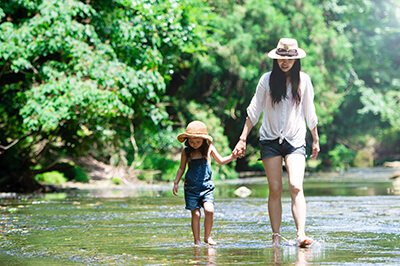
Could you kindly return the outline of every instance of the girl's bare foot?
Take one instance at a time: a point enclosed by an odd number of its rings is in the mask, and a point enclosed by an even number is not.
[[[305,248],[306,247],[312,244],[313,242],[312,238],[308,237],[304,235],[305,236],[298,237],[298,243],[299,247]]]
[[[199,240],[200,241],[195,241],[194,243],[195,247],[200,247],[201,245],[201,241]]]
[[[206,244],[207,243],[210,245],[217,245],[217,244],[210,236],[209,238],[204,240]]]
[[[278,233],[273,233],[272,240],[272,246],[275,247],[279,247],[281,239],[281,235]]]

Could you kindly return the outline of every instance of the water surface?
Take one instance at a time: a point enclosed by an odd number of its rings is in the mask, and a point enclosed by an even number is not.
[[[171,192],[172,186],[159,186],[152,189],[128,189],[73,191],[52,194],[32,195],[22,195],[2,194],[0,201],[0,265],[155,265],[343,265],[391,265],[400,264],[400,203],[399,188],[396,181],[377,175],[354,172],[352,176],[328,176],[306,178],[305,189],[308,210],[307,221],[307,231],[314,239],[314,244],[309,248],[303,249],[296,246],[296,232],[290,209],[290,201],[285,180],[281,234],[285,239],[279,249],[269,246],[272,235],[268,219],[267,202],[268,190],[265,178],[216,183],[215,196],[215,220],[212,236],[218,243],[215,248],[204,244],[198,248],[193,246],[190,224],[190,212],[184,209],[183,191],[180,186],[180,197],[174,197]],[[238,198],[233,192],[240,186],[251,188],[252,194],[246,198]]]

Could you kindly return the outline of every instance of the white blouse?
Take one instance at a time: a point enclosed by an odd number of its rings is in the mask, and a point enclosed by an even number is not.
[[[257,124],[261,112],[264,111],[260,133],[260,140],[270,140],[279,139],[279,144],[285,139],[294,147],[299,147],[305,145],[306,130],[305,119],[310,130],[316,127],[318,121],[313,100],[314,100],[314,90],[309,75],[303,72],[300,72],[301,103],[297,105],[292,101],[291,84],[287,88],[287,97],[273,106],[272,99],[270,95],[269,80],[271,72],[263,74],[260,79],[255,94],[252,99],[250,104],[247,109],[247,114],[251,121],[253,126]]]

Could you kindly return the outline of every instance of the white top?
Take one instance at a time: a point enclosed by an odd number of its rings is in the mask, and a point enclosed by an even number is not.
[[[279,144],[285,139],[295,148],[305,145],[306,128],[305,119],[310,130],[314,128],[318,122],[314,104],[314,90],[309,75],[300,71],[301,104],[297,105],[292,101],[291,84],[287,88],[287,97],[274,105],[272,105],[272,99],[270,94],[269,81],[271,72],[267,72],[261,77],[257,86],[256,92],[252,99],[250,104],[247,109],[247,114],[251,121],[253,126],[257,124],[260,114],[264,111],[262,121],[262,125],[260,129],[260,140],[273,140],[279,138]]]

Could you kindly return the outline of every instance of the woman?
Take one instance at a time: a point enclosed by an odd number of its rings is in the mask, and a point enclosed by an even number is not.
[[[274,59],[272,71],[264,74],[259,81],[255,94],[247,110],[247,118],[242,133],[232,154],[243,157],[246,149],[246,139],[253,126],[258,122],[260,114],[264,112],[260,131],[261,157],[268,181],[269,190],[268,211],[273,234],[272,246],[279,246],[281,238],[280,231],[282,212],[281,198],[282,194],[282,165],[284,159],[289,179],[289,189],[292,201],[292,212],[296,226],[299,246],[304,247],[312,244],[312,239],[305,234],[306,204],[303,191],[303,185],[306,155],[305,151],[306,121],[313,137],[312,152],[311,158],[317,158],[320,148],[317,127],[317,118],[313,101],[314,95],[313,87],[309,76],[301,70],[300,58],[306,57],[305,51],[299,48],[296,39],[281,38],[277,47],[268,53],[268,57]]]

